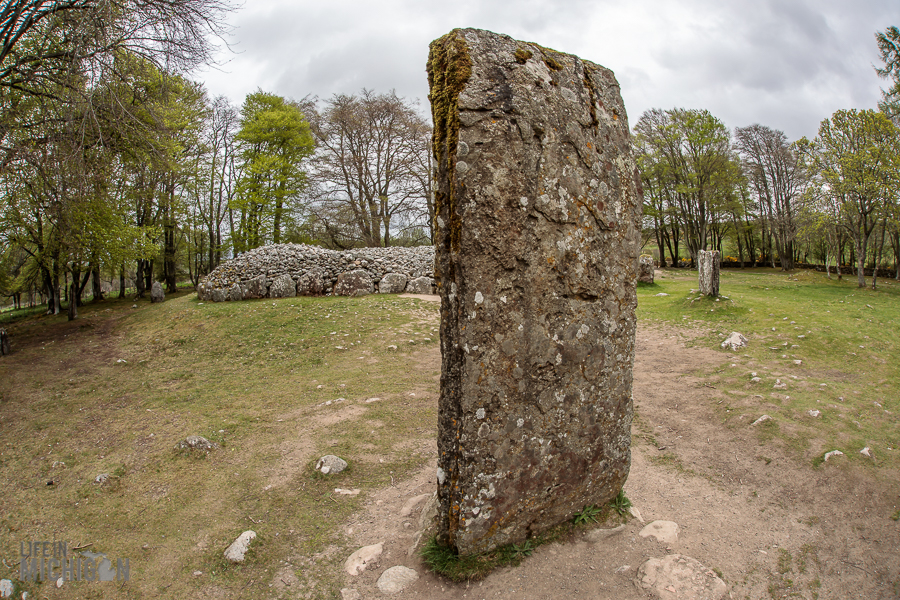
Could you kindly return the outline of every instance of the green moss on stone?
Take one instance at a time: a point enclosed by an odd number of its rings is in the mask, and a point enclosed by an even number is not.
[[[455,250],[459,248],[461,225],[456,207],[454,172],[456,164],[456,149],[459,137],[459,117],[458,98],[471,75],[472,63],[467,45],[459,30],[455,30],[431,43],[427,70],[430,89],[429,98],[431,105],[434,128],[431,148],[437,165],[446,164],[449,187],[446,192],[439,190],[435,195],[435,216],[439,215],[446,204],[449,216],[451,248]]]
[[[520,48],[516,50],[515,55],[516,61],[520,64],[524,64],[534,55],[531,51],[524,48]]]

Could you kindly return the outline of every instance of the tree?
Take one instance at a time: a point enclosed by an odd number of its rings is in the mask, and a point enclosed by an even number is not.
[[[804,180],[804,172],[784,133],[758,124],[736,129],[734,135],[737,148],[742,155],[745,174],[757,199],[761,214],[774,240],[782,271],[792,270],[794,266],[794,249],[793,244],[796,234],[794,201],[802,191]]]
[[[821,179],[822,193],[827,195],[836,203],[839,223],[854,242],[859,287],[865,287],[864,269],[870,237],[881,219],[888,217],[890,207],[895,200],[900,189],[900,139],[897,128],[885,114],[870,110],[840,110],[820,124],[818,136],[811,142],[804,138],[798,144],[808,162],[809,168]]]
[[[345,247],[360,244],[374,247],[391,245],[393,237],[412,230],[431,231],[432,225],[429,125],[417,112],[415,105],[393,93],[377,95],[365,89],[358,95],[335,95],[328,103],[321,115],[316,115],[313,129],[320,147],[313,161],[310,216],[333,246]]]
[[[244,251],[263,245],[268,239],[280,244],[286,216],[292,202],[297,202],[306,184],[306,174],[301,168],[301,160],[313,153],[315,144],[308,124],[298,104],[260,90],[249,95],[242,106],[240,128],[236,138],[244,164],[242,174],[237,184],[236,198],[232,202],[232,207],[240,210],[240,228],[235,244],[235,251]]]
[[[740,181],[731,149],[729,132],[722,122],[704,110],[675,109],[668,110],[652,109],[645,112],[635,126],[635,139],[645,192],[649,191],[651,212],[657,220],[667,214],[676,216],[666,227],[670,239],[681,229],[693,263],[699,251],[712,245],[719,246],[724,232],[722,225],[726,209],[740,197],[736,187]],[[677,251],[671,254],[676,260]]]
[[[895,120],[900,119],[900,28],[893,26],[888,28],[883,32],[877,32],[875,37],[884,66],[883,68],[876,67],[876,73],[883,79],[888,79],[893,82],[887,90],[882,90],[882,99],[878,105],[880,110],[890,118]]]

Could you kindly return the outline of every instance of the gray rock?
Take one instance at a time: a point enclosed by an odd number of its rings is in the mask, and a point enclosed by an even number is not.
[[[12,581],[8,579],[2,579],[0,582],[0,598],[10,598],[14,591],[14,586]]]
[[[651,284],[654,283],[654,267],[655,267],[653,258],[650,256],[641,255],[639,259],[638,274],[638,281]]]
[[[422,494],[409,499],[402,507],[399,513],[401,517],[407,517],[412,514],[412,513],[418,505],[420,503],[430,498],[433,494]]]
[[[436,157],[435,278],[439,280],[442,311],[442,367],[438,438],[439,540],[466,556],[525,539],[566,521],[588,504],[605,504],[620,491],[629,471],[637,268],[640,242],[641,199],[626,114],[615,77],[608,69],[573,56],[486,31],[460,28],[431,43],[428,65]]]
[[[383,543],[376,544],[363,547],[355,551],[345,562],[344,569],[349,575],[354,576],[358,575],[365,571],[370,565],[376,564],[383,551]]]
[[[278,277],[274,280],[269,288],[269,298],[279,298],[296,297],[296,284],[290,275],[285,274]]]
[[[838,450],[834,450],[828,452],[824,454],[823,458],[824,462],[826,462],[831,458],[833,457],[844,456],[844,453]]]
[[[156,303],[165,301],[165,294],[162,285],[158,282],[153,282],[150,295],[151,303]]]
[[[243,292],[242,288],[239,283],[234,283],[229,289],[228,300],[233,301],[239,301],[243,299]]]
[[[594,529],[586,533],[584,537],[588,542],[595,543],[605,540],[615,535],[623,533],[627,526],[623,524],[613,528],[600,528]]]
[[[356,589],[348,588],[342,588],[340,591],[342,600],[362,600],[360,593]]]
[[[375,584],[381,592],[387,594],[395,594],[402,591],[414,583],[419,577],[418,573],[412,569],[401,565],[392,567],[383,572]]]
[[[266,279],[265,275],[259,275],[246,281],[242,286],[242,299],[257,299],[266,297],[267,293]]]
[[[224,552],[224,556],[229,562],[236,563],[240,563],[244,561],[246,552],[248,551],[251,541],[258,536],[253,530],[247,530],[240,535]]]
[[[763,414],[763,415],[753,422],[752,421],[751,426],[755,426],[765,422],[768,421],[772,420],[771,416],[767,415],[768,414]]]
[[[656,520],[646,525],[641,531],[639,535],[644,538],[653,537],[659,541],[664,543],[671,544],[676,543],[678,539],[679,527],[676,522],[660,520]]]
[[[0,327],[0,356],[10,355],[11,349],[10,342],[8,334],[6,330]]]
[[[338,277],[334,289],[335,295],[346,296],[361,296],[373,293],[374,289],[373,282],[365,270],[357,269],[352,271],[341,273]]]
[[[95,478],[94,482],[102,485],[102,484],[106,483],[109,479],[110,475],[109,473],[101,473]]]
[[[347,468],[347,462],[337,456],[331,455],[325,455],[318,460],[315,467],[316,470],[324,474],[336,474],[341,472]]]
[[[429,295],[434,294],[434,280],[429,277],[419,277],[409,281],[406,286],[406,293],[413,294],[424,294]]]
[[[226,301],[228,297],[225,289],[219,288],[210,290],[210,300],[214,302],[222,302]]]
[[[208,452],[218,448],[218,444],[211,442],[202,436],[192,435],[176,444],[176,449],[181,450],[193,450],[203,452]]]
[[[725,583],[712,571],[693,558],[677,554],[673,554],[660,559],[650,558],[638,570],[636,582],[639,588],[650,592],[661,600],[674,600],[688,598],[695,600],[720,600],[725,597],[727,590]]]
[[[742,334],[738,332],[733,332],[722,342],[721,347],[726,349],[729,348],[733,351],[735,351],[739,348],[746,347],[749,340]]]
[[[379,283],[379,293],[390,294],[397,294],[401,293],[405,290],[407,283],[407,277],[400,273],[388,273],[383,277]]]
[[[323,276],[321,270],[315,269],[301,274],[298,278],[296,286],[297,295],[302,296],[321,296],[324,292],[325,286]]]

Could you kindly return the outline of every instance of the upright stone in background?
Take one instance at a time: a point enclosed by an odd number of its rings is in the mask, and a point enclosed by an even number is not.
[[[7,355],[11,353],[10,343],[8,334],[6,330],[0,327],[0,356]]]
[[[160,282],[154,281],[151,287],[151,293],[150,295],[151,303],[163,302],[165,298],[165,294],[162,286]]]
[[[428,70],[434,127],[433,148],[438,171],[436,195],[436,279],[440,281],[442,370],[439,412],[439,456],[438,481],[440,540],[467,555],[508,543],[517,543],[568,519],[587,505],[603,505],[621,490],[630,468],[631,397],[641,197],[624,107],[613,72],[587,61],[486,31],[457,30],[431,43]]]
[[[719,296],[720,265],[719,251],[712,251],[700,250],[698,259],[699,281],[700,294],[708,296]]]
[[[638,281],[651,284],[654,283],[654,261],[651,256],[641,255],[639,259],[639,264]]]

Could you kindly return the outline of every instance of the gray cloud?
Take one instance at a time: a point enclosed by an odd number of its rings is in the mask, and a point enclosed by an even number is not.
[[[841,0],[766,0],[725,2],[710,0],[623,2],[523,0],[516,3],[494,0],[465,0],[451,4],[410,0],[390,0],[385,2],[258,0],[234,14],[236,55],[218,71],[197,74],[213,94],[226,94],[237,104],[256,87],[295,98],[312,95],[325,99],[336,93],[355,93],[364,87],[380,92],[394,89],[399,95],[420,99],[427,113],[426,63],[429,42],[455,27],[469,26],[488,29],[572,53],[615,70],[632,124],[648,108],[706,108],[732,128],[758,122],[784,130],[792,138],[815,135],[819,122],[840,108],[873,108],[879,99],[879,82],[871,66],[879,60],[873,34],[899,21],[896,0],[869,0],[851,3]]]

